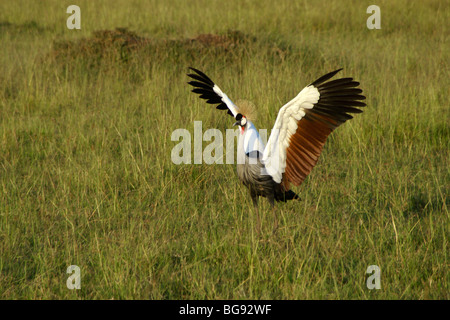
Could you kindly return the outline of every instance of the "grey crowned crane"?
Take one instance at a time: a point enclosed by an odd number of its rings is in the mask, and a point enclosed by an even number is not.
[[[266,146],[263,143],[256,128],[247,116],[244,111],[239,109],[217,85],[207,76],[202,72],[193,68],[189,68],[196,73],[187,74],[193,81],[187,82],[195,88],[191,91],[197,94],[209,104],[216,104],[218,110],[227,110],[228,114],[234,117],[236,121],[233,125],[239,125],[240,129],[237,154],[237,173],[240,180],[249,190],[257,215],[259,227],[258,196],[267,197],[273,209],[275,201],[284,201],[299,198],[290,188],[291,185],[299,186],[317,163],[320,154],[327,138],[332,131],[347,120],[352,119],[351,113],[361,113],[362,109],[354,108],[366,106],[362,92],[358,87],[359,83],[350,78],[344,78],[327,81],[343,69],[337,70],[324,75],[304,88],[299,94],[280,109]]]

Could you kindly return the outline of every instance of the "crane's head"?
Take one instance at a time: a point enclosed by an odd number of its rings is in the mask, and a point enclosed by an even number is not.
[[[241,130],[241,133],[243,133],[245,129],[247,122],[247,120],[245,116],[244,116],[240,113],[238,113],[235,118],[237,121],[232,125],[234,126],[239,125]]]

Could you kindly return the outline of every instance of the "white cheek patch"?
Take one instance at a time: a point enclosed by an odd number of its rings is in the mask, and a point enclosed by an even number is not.
[[[241,121],[241,126],[245,126],[247,122],[246,118],[244,116]]]

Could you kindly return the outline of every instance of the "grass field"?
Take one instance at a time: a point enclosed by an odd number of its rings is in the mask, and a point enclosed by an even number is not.
[[[450,7],[448,1],[203,1],[76,1],[81,9],[81,30],[66,29],[67,8],[73,1],[3,1],[0,3],[0,278],[0,299],[449,299],[449,220],[450,162],[449,35]],[[233,99],[250,99],[258,107],[257,127],[271,129],[279,108],[319,76],[343,66],[340,76],[352,76],[360,82],[368,103],[363,113],[336,130],[328,140],[317,166],[301,186],[295,189],[302,201],[276,205],[280,221],[277,233],[272,233],[272,214],[267,200],[261,201],[262,232],[257,234],[255,216],[247,189],[238,182],[235,165],[172,164],[170,151],[178,143],[170,138],[176,128],[186,128],[193,134],[194,121],[202,121],[204,128],[230,129],[234,120],[192,95],[186,74],[188,65],[204,70]],[[376,3],[381,9],[381,30],[368,30],[366,7]],[[369,290],[366,285],[368,265],[379,265],[381,272],[381,290]],[[77,264],[81,270],[81,290],[68,290],[66,267]]]

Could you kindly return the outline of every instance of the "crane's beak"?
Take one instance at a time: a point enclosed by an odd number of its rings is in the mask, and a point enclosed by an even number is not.
[[[238,121],[234,123],[233,126],[239,125],[241,123]]]

